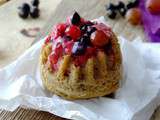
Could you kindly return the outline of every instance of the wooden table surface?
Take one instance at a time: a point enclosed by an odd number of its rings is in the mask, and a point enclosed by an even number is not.
[[[41,38],[47,34],[50,30],[53,24],[58,23],[56,22],[64,21],[66,17],[67,16],[71,14],[75,10],[79,12],[82,16],[89,19],[93,19],[98,17],[106,15],[106,12],[104,8],[104,5],[109,2],[109,0],[63,0],[57,7],[55,11],[52,14],[52,18],[50,18],[48,22],[46,20],[46,23],[48,23],[50,24],[46,26],[48,27],[44,27],[45,31],[44,33],[43,29],[37,38]],[[13,112],[1,111],[0,114],[0,120],[65,120],[65,119],[58,117],[49,113],[40,111],[32,110],[26,110],[22,108],[19,108]],[[118,35],[121,35],[128,39],[128,40],[132,40],[138,36],[138,37],[142,37],[141,38],[144,42],[146,39],[144,35],[143,30],[141,26],[133,26],[127,23],[125,19],[121,18],[116,19],[118,20],[110,20],[108,19],[107,23],[112,27],[114,32]],[[152,120],[160,120],[160,110],[157,110],[153,116],[152,115]],[[115,2],[116,1],[112,0],[110,1]]]

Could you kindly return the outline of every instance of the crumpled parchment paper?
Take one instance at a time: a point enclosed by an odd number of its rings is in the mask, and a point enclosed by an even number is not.
[[[39,67],[39,57],[41,46],[43,43],[44,39],[40,41],[27,50],[24,54],[11,64],[0,70],[0,109],[12,111],[16,109],[19,105],[25,108],[31,108],[44,111],[47,111],[53,114],[63,117],[78,120],[148,120],[154,111],[156,107],[160,104],[160,44],[142,43],[140,39],[138,38],[132,42],[129,42],[122,37],[119,37],[119,41],[121,48],[123,59],[123,65],[124,73],[121,87],[116,93],[114,98],[101,97],[88,100],[84,100],[68,101],[61,98],[55,95],[53,95],[45,91],[42,84],[40,76]]]

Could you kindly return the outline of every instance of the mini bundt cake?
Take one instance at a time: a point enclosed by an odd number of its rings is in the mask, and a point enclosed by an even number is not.
[[[45,41],[42,47],[40,58],[40,66],[41,71],[42,81],[46,89],[49,91],[66,99],[74,100],[77,99],[84,99],[103,96],[110,94],[114,92],[118,89],[122,73],[121,68],[122,61],[120,49],[117,38],[110,28],[102,23],[88,21],[81,18],[76,11],[72,16],[67,19],[67,22],[55,25],[52,31],[48,36]]]

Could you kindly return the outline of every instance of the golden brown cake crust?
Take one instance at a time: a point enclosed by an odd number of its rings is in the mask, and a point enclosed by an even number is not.
[[[121,69],[122,59],[120,49],[117,38],[113,33],[113,36],[111,42],[112,48],[114,55],[114,65],[111,66],[111,61],[109,60],[109,56],[103,52],[99,51],[96,57],[93,57],[89,59],[88,60],[84,67],[77,67],[71,62],[71,58],[73,58],[69,55],[64,55],[60,62],[59,60],[60,65],[58,70],[53,72],[52,71],[49,66],[47,62],[47,58],[51,51],[51,44],[48,44],[42,48],[40,58],[40,68],[42,80],[44,85],[47,90],[62,97],[66,99],[72,100],[79,99],[84,99],[98,97],[107,95],[116,91],[119,87],[119,82],[121,78],[122,71]],[[68,70],[70,71],[69,75],[65,75],[65,71],[66,71]]]

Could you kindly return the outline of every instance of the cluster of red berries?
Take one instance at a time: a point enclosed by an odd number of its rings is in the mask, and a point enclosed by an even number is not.
[[[48,37],[45,42],[46,44],[49,42],[53,42],[52,50],[53,52],[49,55],[49,59],[52,64],[56,64],[61,57],[65,54],[66,55],[73,55],[75,65],[80,65],[84,64],[87,60],[89,58],[95,55],[97,48],[100,49],[102,49],[105,45],[109,43],[110,38],[112,34],[111,29],[105,25],[101,23],[98,23],[84,20],[83,17],[82,19],[76,11],[72,16],[68,18],[66,23],[62,23],[55,25],[51,33]]]

